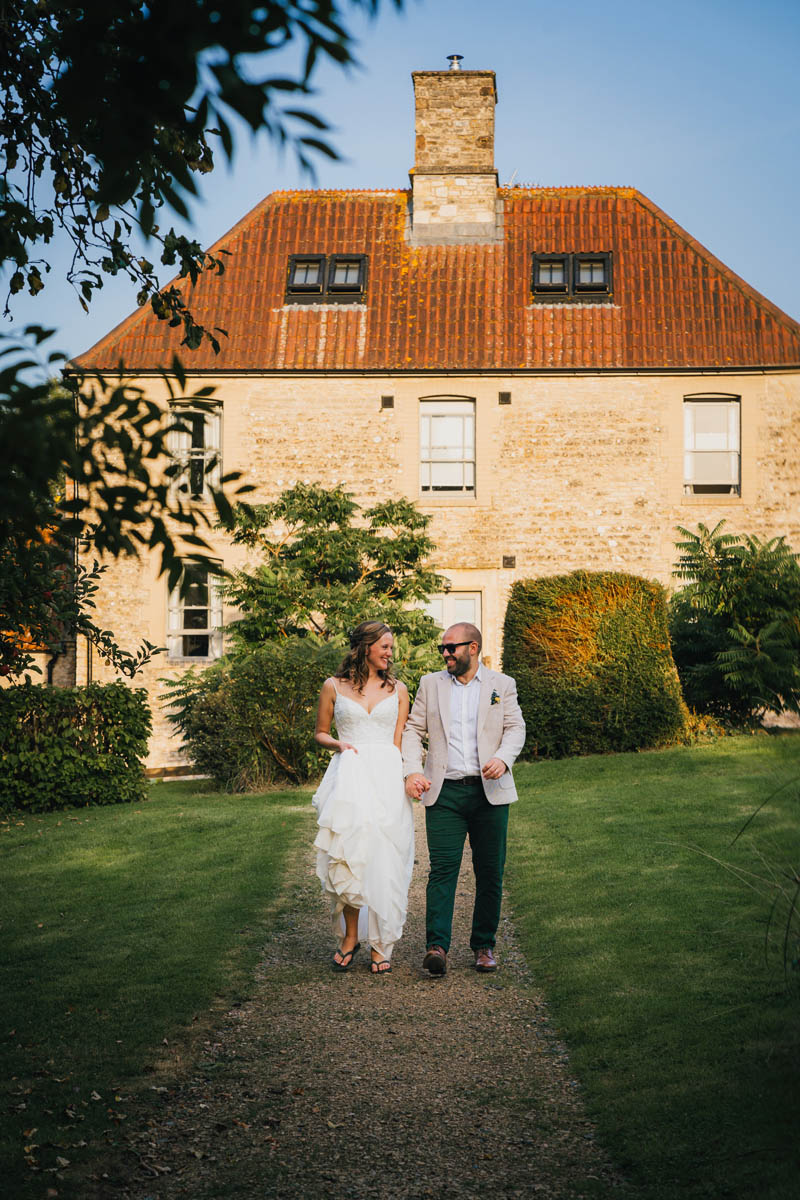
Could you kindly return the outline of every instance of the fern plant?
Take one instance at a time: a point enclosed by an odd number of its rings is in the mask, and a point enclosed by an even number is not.
[[[675,544],[681,554],[672,574],[685,584],[670,601],[670,630],[673,652],[687,703],[694,708],[739,724],[755,721],[766,711],[786,709],[800,713],[800,567],[797,556],[780,536],[764,542],[755,535],[740,535],[724,532],[722,520],[711,530],[700,522],[696,533],[679,526],[683,540]]]

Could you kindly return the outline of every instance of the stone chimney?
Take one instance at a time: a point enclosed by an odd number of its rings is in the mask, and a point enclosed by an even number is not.
[[[502,239],[502,226],[497,201],[498,176],[494,164],[494,111],[497,97],[494,71],[458,70],[458,56],[451,56],[455,65],[448,71],[412,71],[415,99],[415,164],[410,173],[413,199],[410,240],[416,244],[487,243]]]

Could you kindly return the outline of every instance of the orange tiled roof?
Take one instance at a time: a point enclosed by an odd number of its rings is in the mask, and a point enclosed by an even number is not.
[[[499,192],[504,203],[505,241],[494,245],[410,246],[406,240],[409,191],[300,191],[272,193],[215,246],[230,251],[224,276],[201,278],[188,300],[199,321],[228,330],[219,356],[206,343],[195,353],[179,347],[180,334],[142,308],[77,360],[81,365],[109,369],[123,360],[128,368],[145,370],[169,363],[175,351],[193,368],[236,370],[468,370],[750,367],[800,364],[800,326],[721,263],[641,193],[631,188],[509,188]],[[600,252],[613,252],[614,302],[576,304],[531,302],[531,252]],[[364,304],[284,304],[284,290],[289,253],[365,253],[368,257],[368,286]]]

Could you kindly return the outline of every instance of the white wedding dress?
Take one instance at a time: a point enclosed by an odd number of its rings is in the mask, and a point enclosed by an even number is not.
[[[344,928],[342,912],[345,905],[359,909],[359,940],[367,941],[381,956],[390,960],[394,943],[400,938],[406,917],[407,897],[414,861],[414,827],[412,805],[404,790],[401,755],[393,740],[398,714],[397,690],[377,703],[370,714],[354,699],[337,692],[333,716],[339,738],[358,748],[334,754],[312,802],[318,813],[319,831],[314,843],[317,850],[317,874],[331,906],[335,935],[340,936]]]

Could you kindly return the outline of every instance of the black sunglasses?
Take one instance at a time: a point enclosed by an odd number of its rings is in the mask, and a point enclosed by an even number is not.
[[[472,641],[462,641],[464,642],[452,643],[447,643],[441,644],[436,648],[441,655],[445,653],[452,655],[458,647],[470,645]]]

